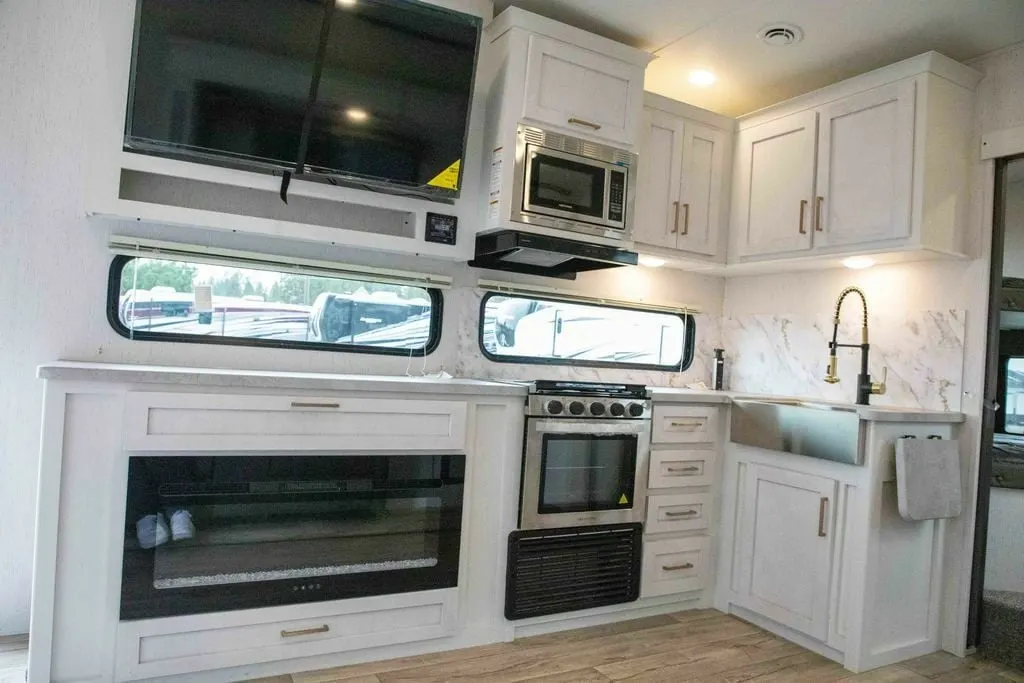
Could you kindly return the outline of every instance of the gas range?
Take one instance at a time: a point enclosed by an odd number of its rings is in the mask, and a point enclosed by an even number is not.
[[[637,420],[650,419],[651,403],[648,390],[644,385],[565,381],[538,380],[531,385],[526,411],[527,417],[616,420]]]

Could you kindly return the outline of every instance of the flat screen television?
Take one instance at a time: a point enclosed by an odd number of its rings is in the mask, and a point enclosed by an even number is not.
[[[300,172],[325,181],[438,199],[458,197],[481,28],[480,18],[412,0],[138,0],[132,69],[124,145],[127,150],[274,173]]]

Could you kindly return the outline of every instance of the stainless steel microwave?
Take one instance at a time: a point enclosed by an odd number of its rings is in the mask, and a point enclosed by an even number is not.
[[[633,209],[638,156],[629,151],[520,124],[517,133],[511,221],[627,242],[632,239]]]

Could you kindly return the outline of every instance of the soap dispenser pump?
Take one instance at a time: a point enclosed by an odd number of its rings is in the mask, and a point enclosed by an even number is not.
[[[724,372],[725,361],[724,358],[724,349],[720,348],[713,349],[714,355],[715,353],[713,372],[713,386],[714,390],[723,390]]]

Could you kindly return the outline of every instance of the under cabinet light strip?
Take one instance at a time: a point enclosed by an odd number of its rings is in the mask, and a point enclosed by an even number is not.
[[[320,277],[351,279],[388,284],[447,289],[452,287],[452,277],[446,276],[291,257],[276,257],[261,253],[121,236],[110,236],[109,247],[113,253],[122,255],[173,260],[183,260],[217,266],[244,267]]]
[[[697,314],[703,311],[698,307],[686,304],[658,303],[606,297],[591,296],[571,290],[533,285],[524,285],[492,280],[479,280],[477,284],[478,288],[490,292],[531,297],[554,298],[582,303],[627,307],[631,309],[680,314]]]

